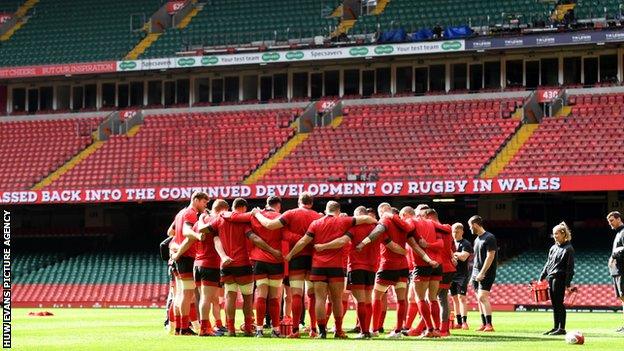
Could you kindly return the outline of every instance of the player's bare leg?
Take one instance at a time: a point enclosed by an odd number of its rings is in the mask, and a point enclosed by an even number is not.
[[[215,294],[211,296],[212,313],[215,320],[215,325],[214,329],[217,334],[224,334],[227,330],[222,322],[222,310],[225,305],[224,290],[222,287],[217,287]]]
[[[237,284],[233,283],[229,283],[225,285],[225,306],[226,322],[229,336],[236,336],[235,327],[236,301],[238,292],[237,291]]]
[[[271,320],[273,331],[272,329],[271,337],[281,337],[280,332],[280,306],[281,308],[280,298],[282,291],[281,282],[282,284],[282,279],[269,279],[268,300],[268,309]]]
[[[380,329],[382,326],[381,317],[383,306],[383,300],[386,298],[385,293],[389,287],[387,286],[376,283],[373,290],[372,301],[372,328],[374,334],[378,334]]]
[[[195,283],[191,277],[182,277],[178,276],[176,279],[176,288],[177,294],[175,308],[176,318],[181,322],[176,324],[176,334],[183,335],[194,335],[195,333],[189,328],[190,322],[189,316],[191,303],[195,300]]]
[[[212,302],[212,296],[217,294],[217,287],[213,286],[206,285],[202,285],[199,290],[200,290],[199,310],[200,318],[200,336],[205,336],[214,335],[210,321],[210,309]]]
[[[335,338],[346,338],[346,334],[344,332],[342,328],[342,324],[344,312],[342,303],[344,294],[345,284],[343,279],[338,280],[330,282],[328,285],[329,295],[331,301],[333,305],[333,310],[335,322]]]
[[[407,295],[407,287],[405,282],[398,282],[395,286],[395,290],[397,302],[397,319],[395,327],[393,331],[388,334],[387,338],[402,338],[402,329],[405,319],[407,311],[406,301]]]
[[[325,302],[327,298],[328,292],[328,284],[325,282],[315,282],[314,286],[315,306],[315,310],[317,318],[317,322],[319,329],[319,338],[326,338],[327,331],[326,329],[327,323],[326,319]]]
[[[256,337],[262,337],[264,336],[263,332],[264,318],[266,314],[268,297],[269,289],[269,281],[267,277],[262,279],[257,279],[256,282],[255,300],[256,316]]]
[[[287,337],[292,338],[299,338],[300,335],[299,330],[299,323],[304,306],[304,284],[305,274],[296,274],[290,273],[289,277],[290,291],[292,298],[292,318],[293,330],[292,334]],[[311,296],[314,296],[313,292]]]
[[[418,307],[419,312],[421,316],[421,323],[424,324],[424,331],[423,336],[429,337],[433,337],[433,332],[434,326],[431,317],[431,310],[429,304],[427,300],[427,291],[429,287],[429,281],[415,281],[415,288]]]
[[[406,331],[410,330],[412,328],[413,322],[416,317],[418,313],[418,308],[416,294],[415,286],[414,282],[410,282],[408,289],[408,300],[407,298],[408,306],[406,320],[404,324],[403,330]]]
[[[309,324],[310,331],[309,336],[314,338],[317,334],[317,323],[316,302],[316,298],[315,291],[314,287],[315,283],[307,279],[305,280],[306,290],[306,294],[309,300],[308,312],[310,317],[310,326]]]
[[[439,286],[440,282],[438,281],[431,280],[428,285],[427,298],[429,302],[431,315],[432,320],[434,329],[434,336],[439,336],[441,324],[440,317],[440,305],[438,299],[438,294]]]
[[[490,292],[488,291],[479,289],[477,293],[477,298],[479,302],[482,312],[485,317],[485,323],[482,331],[486,331],[489,332],[494,331],[491,321],[492,312],[492,308],[490,302]]]
[[[373,310],[369,311],[369,305],[371,305],[372,297],[372,290],[364,288],[353,288],[351,292],[357,303],[357,313],[358,321],[360,328],[360,334],[355,338],[371,338],[370,326],[372,311]]]

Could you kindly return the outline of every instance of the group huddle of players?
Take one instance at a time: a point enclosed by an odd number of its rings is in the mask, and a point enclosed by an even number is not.
[[[199,336],[221,334],[217,328],[213,329],[209,320],[210,306],[218,302],[219,291],[224,291],[226,324],[222,331],[231,336],[236,336],[235,317],[238,291],[243,297],[244,324],[241,328],[245,335],[262,337],[265,314],[270,316],[272,337],[300,338],[299,321],[304,310],[306,294],[310,319],[309,337],[326,338],[329,314],[333,313],[335,323],[334,338],[347,338],[341,324],[346,308],[345,292],[350,292],[357,303],[358,338],[370,338],[382,332],[386,305],[386,291],[393,286],[397,301],[397,323],[386,337],[397,338],[404,336],[436,337],[447,336],[451,327],[448,293],[450,288],[457,320],[456,328],[468,329],[467,321],[466,294],[469,278],[468,263],[473,253],[472,246],[463,237],[463,224],[440,224],[436,211],[426,205],[406,206],[399,211],[382,202],[375,211],[359,206],[351,217],[341,212],[339,203],[329,200],[323,214],[313,210],[313,197],[308,193],[300,194],[297,208],[282,212],[281,198],[269,197],[265,208],[248,210],[246,200],[239,198],[233,201],[231,211],[226,200],[216,199],[208,212],[208,195],[197,191],[192,197],[190,205],[179,212],[167,232],[172,239],[169,245],[175,292],[171,324],[175,324],[175,335],[195,335],[189,324],[189,315],[197,290],[199,294]],[[472,275],[477,291],[489,292],[494,279],[495,261],[488,256],[496,244],[492,236],[483,248],[489,259],[475,251],[475,265]],[[284,288],[288,289],[292,303],[285,315],[292,313],[292,333],[280,336],[281,295]],[[491,323],[491,309],[481,309],[482,321],[481,331],[493,331]],[[474,215],[469,222],[472,231],[483,231],[480,217]],[[418,313],[421,322],[413,329],[412,324]]]

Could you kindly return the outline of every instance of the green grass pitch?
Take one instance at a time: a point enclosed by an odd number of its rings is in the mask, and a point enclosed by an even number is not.
[[[587,339],[584,346],[566,344],[563,337],[541,336],[542,332],[551,328],[552,314],[544,312],[498,312],[493,315],[496,332],[489,334],[477,333],[473,331],[454,331],[451,337],[433,340],[420,340],[413,338],[398,340],[386,340],[382,338],[371,340],[309,340],[305,338],[299,340],[235,337],[215,337],[203,338],[188,336],[169,336],[162,326],[165,311],[156,309],[46,309],[55,315],[51,317],[29,317],[28,312],[41,310],[35,309],[12,309],[12,347],[17,350],[128,350],[132,351],[145,350],[265,350],[269,351],[292,350],[336,351],[341,350],[373,351],[390,350],[459,350],[463,351],[528,350],[624,350],[624,335],[613,332],[624,323],[622,313],[568,313],[568,330],[581,330]],[[348,311],[345,322],[346,330],[354,326],[355,311]],[[471,330],[478,325],[479,317],[476,313],[470,313]],[[389,327],[394,324],[395,311],[389,311],[385,326]],[[242,324],[240,312],[236,324]]]

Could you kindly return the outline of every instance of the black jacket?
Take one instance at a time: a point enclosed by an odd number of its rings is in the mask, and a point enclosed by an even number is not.
[[[548,258],[540,276],[540,280],[542,280],[549,276],[554,276],[565,277],[566,287],[570,286],[574,273],[574,256],[575,252],[570,242],[566,241],[560,245],[556,243],[550,248]]]
[[[616,229],[617,234],[614,239],[611,255],[611,258],[615,259],[616,263],[615,267],[609,267],[611,276],[619,276],[624,275],[624,226]]]

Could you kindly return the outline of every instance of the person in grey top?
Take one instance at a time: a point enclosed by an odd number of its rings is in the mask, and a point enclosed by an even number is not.
[[[622,276],[624,275],[624,225],[621,214],[614,210],[607,215],[607,220],[611,229],[615,231],[616,234],[613,242],[611,254],[608,261],[608,265],[611,276],[612,276],[614,289],[616,296],[622,303],[623,307],[623,314],[624,312],[624,280]],[[624,325],[616,331],[624,334]]]
[[[553,228],[552,233],[555,242],[550,249],[547,261],[540,275],[539,281],[546,279],[548,280],[550,298],[553,306],[554,328],[544,333],[544,335],[565,335],[566,315],[566,309],[564,304],[565,292],[571,293],[575,290],[571,287],[571,282],[574,275],[574,250],[571,244],[571,232],[566,223],[562,222]]]

